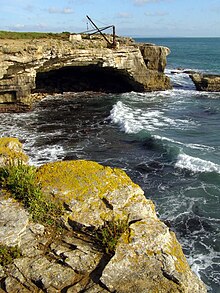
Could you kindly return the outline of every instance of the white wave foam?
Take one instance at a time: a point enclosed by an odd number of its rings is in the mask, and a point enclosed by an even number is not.
[[[132,107],[124,104],[122,101],[118,101],[113,107],[113,109],[111,110],[109,118],[113,121],[112,122],[119,125],[121,130],[127,133],[137,133],[142,130],[154,132],[156,130],[164,129],[172,127],[177,128],[182,128],[182,129],[194,127],[194,122],[190,121],[181,119],[173,119],[166,116],[165,110],[156,110],[150,107],[141,109],[136,107]]]
[[[190,156],[183,153],[178,155],[176,164],[175,165],[176,168],[186,169],[190,170],[194,172],[201,172],[199,173],[208,172],[215,172],[220,174],[220,165],[214,163],[210,161],[208,161],[195,157]]]
[[[215,150],[215,148],[210,146],[199,144],[186,144],[186,146],[192,148],[192,149],[207,150]]]
[[[161,127],[162,125],[160,121],[159,122],[159,118],[162,114],[163,113],[158,110],[151,111],[147,112],[144,112],[140,109],[133,109],[126,105],[120,101],[118,101],[113,107],[113,108],[110,113],[110,119],[111,119],[113,123],[120,125],[121,130],[126,132],[127,133],[137,133],[142,130],[144,129],[150,131],[155,130],[157,125],[157,127]]]
[[[64,157],[65,152],[64,151],[63,147],[58,145],[53,145],[55,146],[45,147],[47,148],[38,149],[34,148],[32,149],[34,156],[31,156],[30,159],[29,163],[32,165],[38,166],[43,164],[45,163],[57,161],[62,160]]]
[[[154,138],[162,141],[165,141],[173,143],[179,145],[191,148],[191,149],[206,150],[214,150],[215,148],[210,146],[199,144],[185,143],[178,141],[177,141],[173,139],[158,135],[153,135]]]

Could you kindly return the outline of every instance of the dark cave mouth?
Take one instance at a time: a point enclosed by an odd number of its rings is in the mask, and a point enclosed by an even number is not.
[[[73,66],[65,67],[45,72],[38,72],[36,76],[36,87],[34,92],[61,93],[66,92],[75,92],[92,91],[110,93],[120,93],[134,91],[143,91],[142,86],[134,81],[125,71],[115,69],[108,67],[103,68],[96,65],[90,65],[88,66]]]

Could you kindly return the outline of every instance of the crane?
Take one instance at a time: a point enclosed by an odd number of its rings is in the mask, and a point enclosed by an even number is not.
[[[91,18],[88,15],[86,16],[87,18],[94,28],[94,29],[87,31],[88,32],[86,33],[91,32],[90,35],[97,34],[95,33],[100,33],[104,39],[105,39],[107,43],[109,48],[116,48],[116,40],[115,27],[114,25],[110,25],[105,27],[99,28],[97,26]],[[104,34],[101,32],[107,29],[110,29],[108,28],[112,28],[113,41],[111,43],[108,39],[105,34]]]

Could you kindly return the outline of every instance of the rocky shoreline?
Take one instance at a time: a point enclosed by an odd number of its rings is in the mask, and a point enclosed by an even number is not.
[[[46,93],[50,94],[68,92],[95,91],[117,93],[133,91],[144,91],[163,90],[170,89],[171,87],[169,78],[163,73],[166,65],[166,58],[170,51],[168,48],[151,44],[135,44],[131,39],[118,37],[117,41],[119,45],[114,49],[109,49],[104,41],[100,39],[83,39],[79,41],[72,41],[52,39],[20,40],[0,40],[0,61],[2,65],[0,69],[0,111],[9,110],[22,109],[22,105],[31,107],[35,99],[32,93]]]
[[[98,292],[117,292],[121,293],[140,292],[207,292],[205,286],[191,270],[174,233],[162,222],[158,219],[153,202],[145,198],[143,190],[130,179],[124,171],[103,166],[95,162],[79,160],[49,163],[36,168],[37,179],[45,196],[50,200],[59,201],[64,209],[61,219],[62,227],[51,228],[45,223],[34,222],[29,212],[16,200],[12,199],[2,186],[0,192],[0,203],[1,207],[0,222],[0,243],[9,246],[18,246],[21,253],[20,257],[16,258],[9,264],[0,267],[0,287],[2,292]],[[28,157],[23,153],[21,144],[17,139],[7,138],[0,138],[0,165],[2,171],[12,160],[15,164],[28,163]],[[104,249],[94,235],[94,231],[105,231],[106,224],[113,221],[119,223],[125,222],[126,226],[115,244],[114,253]]]
[[[208,74],[196,73],[194,73],[189,75],[195,85],[197,90],[200,91],[201,91],[220,92],[220,75]]]

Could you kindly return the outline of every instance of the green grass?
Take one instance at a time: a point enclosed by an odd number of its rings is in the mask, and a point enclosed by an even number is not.
[[[69,32],[55,33],[51,33],[33,32],[20,32],[4,31],[0,31],[0,39],[12,39],[16,40],[21,39],[42,39],[40,38],[55,39],[68,40],[69,38],[70,33]]]
[[[122,234],[129,231],[129,227],[128,220],[116,220],[114,219],[110,221],[105,221],[103,225],[94,232],[94,236],[95,242],[99,244],[104,252],[108,254],[113,255],[115,252],[116,246],[118,242],[118,241]]]
[[[21,257],[21,252],[19,248],[17,246],[13,247],[9,247],[5,245],[1,244],[0,245],[0,265],[5,266],[11,263],[12,263],[15,258]]]
[[[62,214],[63,210],[60,204],[56,202],[53,202],[51,198],[46,197],[43,193],[39,184],[36,180],[36,168],[31,166],[25,165],[21,163],[17,165],[11,164],[6,167],[0,169],[0,186],[10,192],[11,196],[22,203],[32,216],[33,220],[40,223],[48,225],[57,225],[59,221],[59,217]]]

